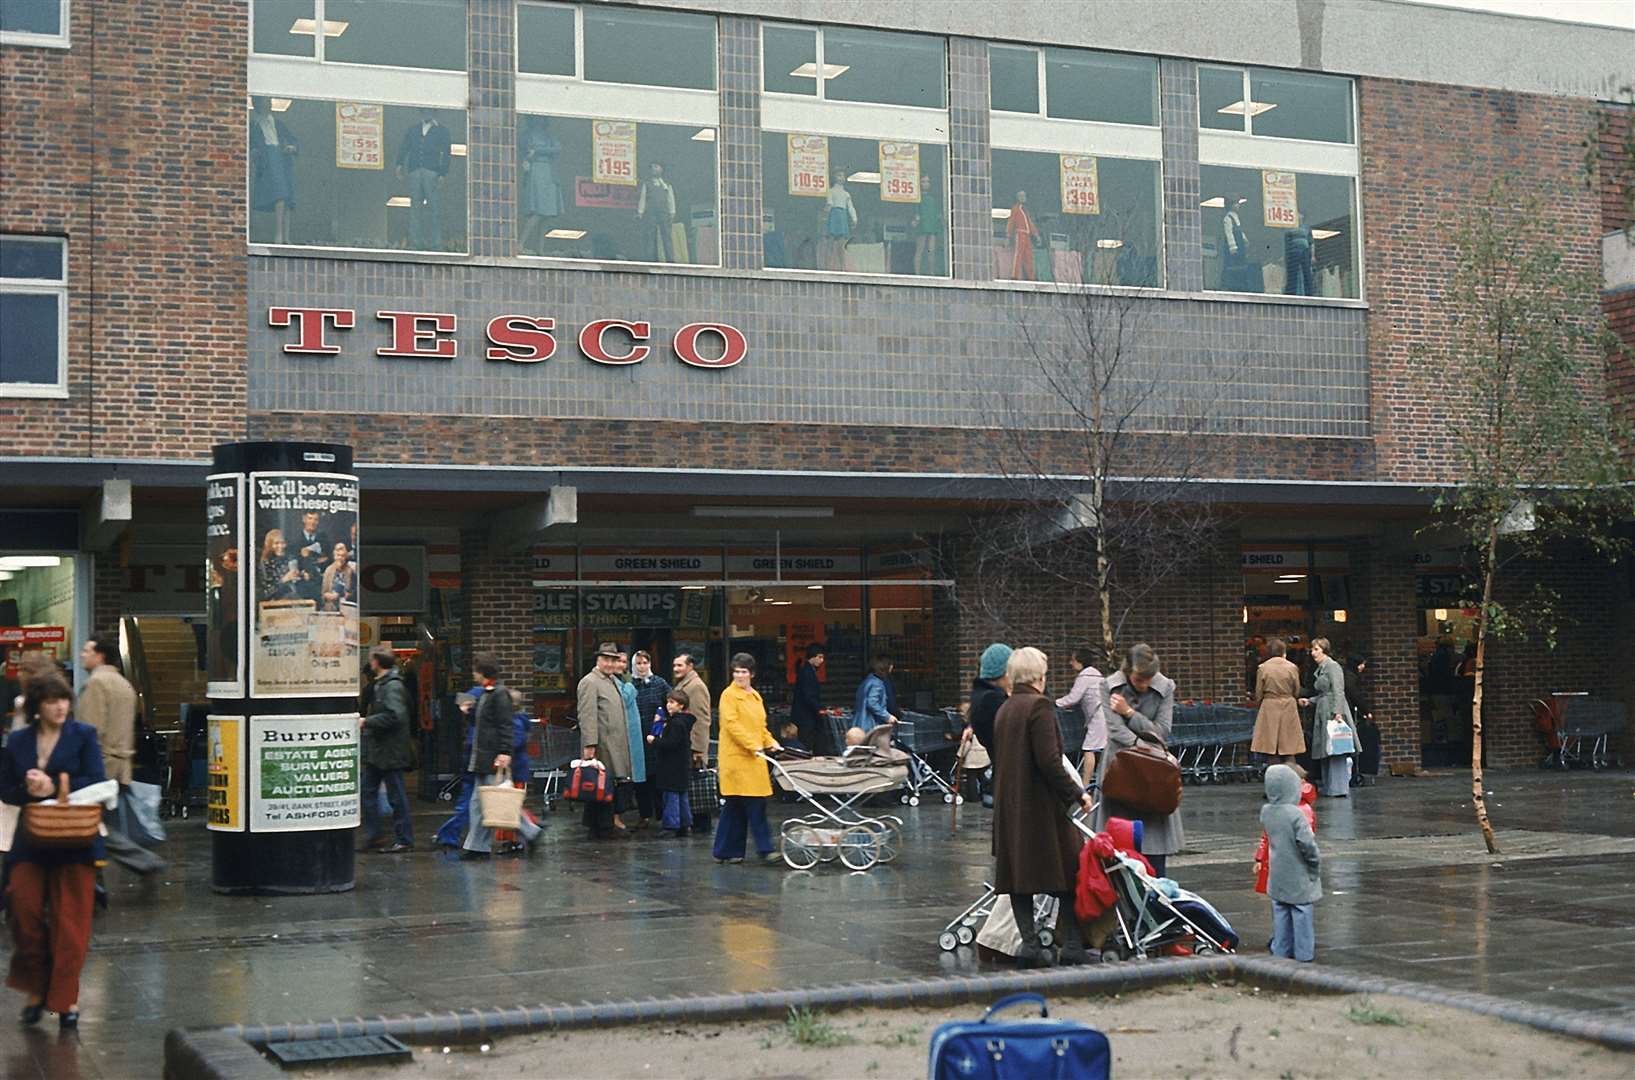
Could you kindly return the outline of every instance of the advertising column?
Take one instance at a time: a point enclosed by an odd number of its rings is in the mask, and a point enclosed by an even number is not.
[[[353,831],[359,821],[359,646],[358,487],[349,446],[297,443],[238,443],[216,446],[206,499],[207,665],[209,695],[207,824],[212,833],[214,890],[227,893],[309,893],[343,891],[353,887]]]

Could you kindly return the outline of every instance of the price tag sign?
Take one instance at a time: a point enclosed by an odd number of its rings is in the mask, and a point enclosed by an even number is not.
[[[906,203],[916,204],[922,201],[919,144],[891,141],[880,141],[879,146],[879,168],[881,179],[881,198],[883,202]]]
[[[381,170],[384,166],[383,147],[383,106],[376,104],[337,102],[335,106],[336,134],[336,166],[340,168]]]
[[[1298,226],[1296,174],[1292,172],[1266,170],[1262,172],[1263,219],[1265,227],[1294,228]]]
[[[787,160],[788,194],[796,196],[826,197],[828,193],[828,178],[829,160],[827,140],[824,136],[789,134],[787,138]]]
[[[1089,215],[1100,215],[1098,166],[1096,158],[1090,156],[1059,154],[1060,170],[1060,193],[1063,212],[1068,214]]]
[[[635,122],[598,120],[593,123],[593,182],[613,185],[636,186],[637,126]]]

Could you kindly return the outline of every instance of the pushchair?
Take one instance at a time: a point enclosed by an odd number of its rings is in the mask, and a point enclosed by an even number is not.
[[[1160,955],[1169,946],[1186,943],[1196,954],[1236,952],[1240,939],[1225,918],[1204,898],[1148,873],[1144,863],[1117,850],[1101,863],[1118,899],[1111,909],[1114,925],[1100,945],[1103,962]],[[1095,834],[1081,814],[1071,818],[1087,839]]]
[[[983,892],[976,901],[947,925],[938,936],[938,947],[945,952],[954,952],[961,946],[969,946],[973,944],[984,923],[994,912],[999,896],[992,884],[985,882]],[[1047,894],[1034,896],[1034,912],[1039,942],[1042,948],[1050,948],[1056,943],[1054,926],[1059,904],[1055,897]]]
[[[947,716],[939,717],[904,710],[902,717],[893,728],[893,745],[908,754],[909,784],[900,799],[904,805],[919,806],[921,793],[930,790],[939,792],[945,804],[964,803],[963,795],[956,791],[951,779],[945,779],[927,759],[929,755],[944,753],[957,750],[959,727],[951,728]]]
[[[859,872],[895,859],[900,849],[902,820],[893,816],[866,814],[858,805],[869,796],[901,789],[908,781],[908,755],[900,751],[858,747],[844,758],[821,757],[799,760],[784,760],[761,754],[770,764],[779,788],[796,795],[814,811],[785,821],[781,829],[781,854],[788,867],[805,870],[837,858],[849,869]]]

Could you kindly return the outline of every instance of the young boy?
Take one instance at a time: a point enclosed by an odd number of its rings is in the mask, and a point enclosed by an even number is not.
[[[798,726],[792,722],[785,722],[780,729],[779,741],[784,751],[793,751],[805,756],[810,756],[810,751],[800,739]]]
[[[1314,929],[1312,905],[1321,898],[1320,853],[1311,827],[1299,804],[1301,779],[1291,767],[1281,764],[1268,767],[1265,777],[1266,804],[1259,815],[1269,843],[1267,894],[1273,902],[1273,935],[1271,945],[1273,955],[1310,963],[1314,958]]]
[[[664,710],[655,716],[651,733],[645,738],[655,751],[653,782],[662,799],[661,830],[677,838],[688,836],[693,817],[688,798],[691,759],[690,734],[695,718],[687,711],[688,699],[684,691],[672,690],[666,696]]]

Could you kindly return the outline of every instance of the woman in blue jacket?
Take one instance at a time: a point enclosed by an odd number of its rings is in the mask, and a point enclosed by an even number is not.
[[[866,732],[877,726],[896,722],[898,718],[894,714],[894,693],[888,680],[894,666],[889,657],[881,654],[874,658],[871,671],[859,685],[854,704],[854,725],[861,728]]]
[[[6,984],[28,997],[21,1018],[24,1024],[37,1023],[47,1008],[58,1014],[61,1028],[75,1028],[78,1022],[79,980],[90,942],[97,862],[104,857],[100,836],[83,848],[49,849],[32,846],[26,828],[20,821],[5,861],[14,945]],[[57,797],[58,777],[67,773],[71,791],[105,780],[103,760],[94,727],[69,719],[73,704],[72,690],[62,678],[52,675],[32,681],[23,702],[26,727],[11,734],[0,753],[0,801],[19,807]]]

